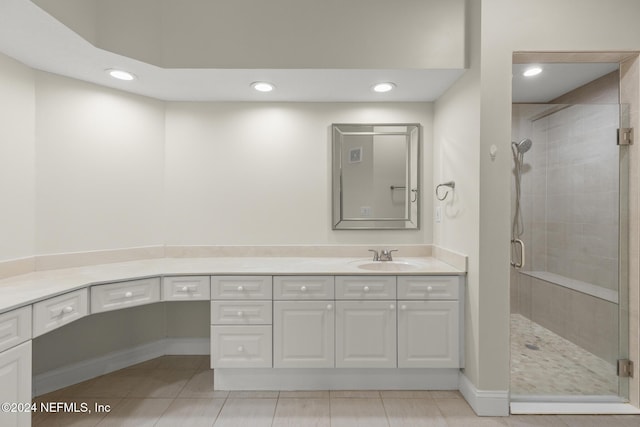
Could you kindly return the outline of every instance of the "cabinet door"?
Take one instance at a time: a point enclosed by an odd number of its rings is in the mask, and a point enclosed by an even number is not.
[[[23,404],[31,402],[31,376],[32,372],[31,349],[31,340],[20,345],[0,353],[0,402]],[[31,426],[31,412],[12,412],[0,411],[0,425],[9,427],[22,426]]]
[[[398,301],[399,310],[398,315],[398,367],[453,368],[460,366],[459,349],[459,306],[458,301]]]
[[[334,367],[334,301],[275,301],[274,306],[274,368],[329,368]]]
[[[272,368],[272,326],[245,326],[211,326],[211,368]]]
[[[396,302],[389,300],[381,301],[336,301],[336,367],[365,368],[379,368],[396,367]]]

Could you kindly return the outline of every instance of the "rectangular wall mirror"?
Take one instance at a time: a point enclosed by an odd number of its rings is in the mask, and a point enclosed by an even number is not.
[[[419,164],[420,124],[332,124],[332,181],[333,203],[333,229],[419,229]]]

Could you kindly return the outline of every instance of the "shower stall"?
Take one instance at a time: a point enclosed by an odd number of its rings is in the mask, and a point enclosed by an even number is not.
[[[618,104],[513,104],[512,250],[510,294],[511,298],[511,376],[510,391],[513,402],[585,402],[624,402],[628,396],[628,379],[618,375],[619,366],[623,367],[628,350],[626,271],[626,225],[626,187],[628,168],[627,147],[617,145],[617,133],[627,119],[625,107]]]

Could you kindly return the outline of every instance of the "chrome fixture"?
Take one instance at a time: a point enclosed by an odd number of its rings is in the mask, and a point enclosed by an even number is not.
[[[520,202],[521,196],[521,171],[524,159],[524,154],[532,148],[532,139],[526,138],[518,142],[512,142],[512,148],[515,165],[514,169],[515,177],[515,188],[516,192],[515,209],[512,227],[512,236],[511,243],[513,248],[520,249],[515,253],[518,253],[518,261],[511,261],[512,266],[519,269],[523,268],[525,264],[525,247],[524,243],[520,238],[524,232]]]
[[[391,250],[386,249],[382,249],[379,254],[378,250],[370,249],[367,251],[373,252],[373,261],[393,261],[392,256],[392,252],[396,252],[399,250],[395,249],[391,249]]]
[[[439,189],[442,187],[449,187],[452,191],[455,187],[455,183],[454,181],[450,181],[448,182],[442,183],[436,186],[436,191],[435,189],[436,197],[438,200],[442,201],[446,199],[448,195],[450,190],[446,190],[446,191],[442,197],[441,197],[439,193]]]
[[[384,249],[383,249],[380,254],[379,257],[379,261],[393,261],[392,256],[392,252],[396,252],[399,250],[395,249],[390,250]]]

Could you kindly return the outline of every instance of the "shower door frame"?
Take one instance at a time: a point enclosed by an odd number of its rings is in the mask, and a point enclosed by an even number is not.
[[[630,212],[630,192],[638,190],[639,183],[632,183],[629,178],[632,174],[629,159],[632,155],[628,147],[621,146],[619,150],[620,171],[619,182],[619,229],[618,293],[619,297],[618,320],[618,353],[620,358],[628,358],[630,353],[630,335],[636,327],[631,327],[629,315],[630,311],[638,311],[638,301],[631,301],[629,297],[630,291],[630,284],[629,279],[630,267],[637,267],[638,261],[630,262],[630,232],[638,232],[637,226],[630,226],[630,215],[635,214]],[[637,388],[638,374],[632,383],[629,378],[618,377],[618,396],[605,397],[601,396],[545,396],[540,399],[520,400],[511,396],[511,413],[640,413],[638,407],[623,403],[629,401],[629,391],[630,383]],[[640,103],[636,92],[631,95],[631,110],[621,102],[629,102],[629,96],[623,97],[622,93],[624,89],[621,78],[619,109],[620,127],[631,127],[638,122],[638,118],[630,115],[630,111],[637,111],[637,107]],[[570,62],[563,59],[563,54],[559,54],[557,62]],[[637,55],[628,60],[634,60],[638,63]],[[530,58],[535,53],[525,53]],[[548,54],[544,53],[548,63]]]

